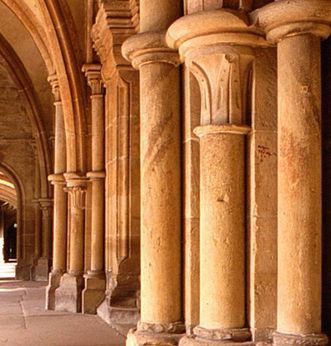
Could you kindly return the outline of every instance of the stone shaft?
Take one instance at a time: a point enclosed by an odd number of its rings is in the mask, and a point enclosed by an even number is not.
[[[67,196],[64,190],[65,184],[63,174],[66,170],[66,144],[64,122],[62,103],[58,100],[55,104],[55,144],[54,167],[54,179],[52,179],[52,183],[54,186],[54,198],[53,221],[53,270],[58,271],[66,271],[67,243]]]
[[[244,151],[245,138],[242,134],[220,133],[206,133],[200,139],[200,224],[200,326],[207,329],[228,328],[239,328],[244,327],[245,319],[245,295],[244,268],[245,248],[244,244],[245,238],[245,213],[244,204],[245,194]]]
[[[105,166],[104,143],[104,98],[102,94],[98,95],[91,95],[92,119],[92,171],[103,171]]]
[[[62,181],[53,181],[54,189],[54,199],[53,222],[53,227],[54,231],[53,236],[53,271],[66,271],[67,235],[67,196],[64,190],[65,183],[62,177]]]
[[[63,174],[66,170],[66,146],[65,131],[62,104],[61,100],[54,103],[55,107],[55,139],[54,170],[54,174]]]
[[[51,257],[51,239],[52,227],[51,220],[52,220],[51,216],[52,206],[51,201],[44,201],[46,202],[41,201],[42,219],[42,257],[45,258],[50,259]]]
[[[76,275],[82,275],[84,270],[84,209],[76,204],[72,201],[78,196],[73,196],[82,192],[74,191],[70,193],[71,206],[70,221],[70,249],[69,270],[69,274]]]
[[[91,272],[97,271],[98,272],[104,270],[104,205],[104,178],[94,178],[92,181],[92,221],[91,244]]]
[[[141,322],[169,323],[179,321],[181,317],[181,264],[180,201],[180,172],[179,91],[179,78],[178,69],[172,64],[160,62],[140,66],[141,110],[141,264]]]
[[[278,318],[278,331],[282,333],[301,334],[319,333],[321,329],[321,85],[320,38],[309,34],[284,38],[278,45],[278,150],[279,154],[278,169]]]

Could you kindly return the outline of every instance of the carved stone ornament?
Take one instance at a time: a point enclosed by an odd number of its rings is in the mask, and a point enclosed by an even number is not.
[[[82,70],[85,74],[87,81],[88,84],[91,89],[91,95],[101,95],[102,93],[102,88],[103,84],[101,74],[101,65],[99,64],[85,64],[82,69]]]
[[[142,332],[159,333],[167,333],[180,334],[185,332],[185,327],[183,323],[181,322],[177,322],[166,324],[154,323],[140,322],[142,321],[138,322],[138,331]]]
[[[326,335],[321,334],[299,335],[284,334],[276,332],[273,336],[273,344],[279,346],[297,346],[328,345],[328,339]]]

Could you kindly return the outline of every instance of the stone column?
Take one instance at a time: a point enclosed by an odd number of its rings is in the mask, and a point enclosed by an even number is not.
[[[0,208],[0,265],[5,263],[5,261],[4,254],[5,256],[4,241],[5,231],[4,226],[5,228],[4,212],[3,205],[1,205]]]
[[[34,245],[34,254],[36,263],[39,259],[41,255],[41,228],[42,230],[41,223],[41,212],[39,200],[40,196],[40,169],[38,155],[36,147],[35,150],[35,163],[34,196],[34,201],[33,199],[34,207],[34,223],[35,229],[34,238],[35,236]]]
[[[277,331],[274,335],[274,345],[328,345],[328,339],[321,332],[321,130],[321,39],[329,37],[331,18],[331,3],[327,1],[287,1],[283,0],[266,7],[258,14],[261,24],[266,30],[268,39],[273,42],[278,42],[278,298]]]
[[[53,201],[49,199],[39,199],[39,203],[41,212],[41,241],[42,239],[41,246],[41,258],[38,259],[38,263],[36,268],[35,277],[36,281],[47,281],[48,277],[51,259],[51,246],[52,224],[52,213]]]
[[[181,301],[181,207],[180,166],[180,92],[178,64],[178,57],[176,52],[166,47],[164,43],[164,31],[170,23],[180,15],[180,6],[179,1],[175,0],[157,3],[153,0],[145,0],[141,3],[141,18],[140,27],[141,33],[130,38],[124,43],[122,51],[127,59],[132,61],[134,67],[140,70],[141,143],[141,159],[140,163],[141,171],[141,320],[138,324],[138,330],[134,333],[129,333],[127,345],[142,345],[146,343],[161,345],[177,344],[179,338],[178,334],[183,332]]]
[[[81,296],[84,284],[83,273],[84,275],[84,225],[86,188],[87,182],[85,177],[80,176],[75,173],[64,173],[67,185],[66,190],[69,194],[70,212],[70,218],[69,223],[70,227],[69,232],[69,250],[68,273],[64,274],[61,279],[60,286],[55,293],[55,309],[73,312],[81,312]]]
[[[51,76],[49,80],[51,84],[55,100],[55,137],[54,170],[54,174],[48,177],[54,187],[53,232],[53,253],[52,270],[49,276],[49,283],[46,289],[46,309],[55,309],[55,291],[59,286],[61,277],[66,270],[67,236],[67,197],[64,190],[65,182],[63,174],[66,170],[66,146],[65,131],[62,104],[60,94],[58,81],[56,76]]]
[[[87,177],[91,180],[92,185],[91,238],[91,269],[85,276],[85,288],[83,292],[82,313],[88,313],[95,314],[97,308],[103,300],[105,295],[104,251],[104,223],[105,217],[104,213],[105,205],[105,185],[104,181],[105,177],[105,154],[104,156],[105,147],[104,132],[105,134],[104,117],[104,98],[102,90],[101,65],[96,65],[90,64],[84,66],[83,70],[87,78],[88,84],[91,89],[92,134],[92,172],[87,173]]]
[[[228,11],[220,10],[201,12],[183,17],[170,26],[167,35],[167,43],[174,48],[178,48],[182,59],[198,81],[201,94],[201,125],[193,131],[200,139],[200,323],[194,330],[195,337],[184,337],[179,344],[215,345],[232,342],[244,343],[252,338],[246,325],[245,306],[245,234],[246,230],[245,209],[245,147],[246,135],[250,132],[248,100],[252,92],[248,88],[254,56],[254,51],[250,46],[258,45],[264,42],[262,37],[247,25],[248,20],[243,12]]]

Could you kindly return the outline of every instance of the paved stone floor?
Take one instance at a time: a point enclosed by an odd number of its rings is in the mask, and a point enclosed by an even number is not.
[[[13,346],[108,346],[120,346],[125,345],[125,337],[110,327],[97,316],[67,313],[63,312],[47,311],[44,310],[45,293],[45,283],[27,282],[8,280],[0,280],[0,345]]]

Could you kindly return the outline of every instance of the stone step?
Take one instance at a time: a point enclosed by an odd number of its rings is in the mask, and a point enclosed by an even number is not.
[[[15,276],[16,263],[0,263],[0,278],[14,278]]]

